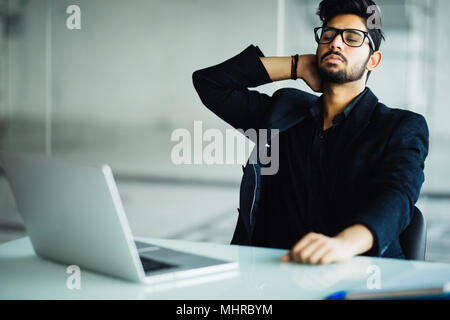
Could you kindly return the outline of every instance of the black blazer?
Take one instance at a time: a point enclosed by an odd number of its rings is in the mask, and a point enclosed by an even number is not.
[[[390,108],[379,102],[376,96],[369,89],[352,111],[343,126],[332,153],[336,169],[330,174],[330,182],[332,186],[332,207],[334,211],[330,216],[339,217],[335,222],[335,234],[354,224],[363,224],[373,233],[374,245],[367,255],[402,258],[403,254],[399,242],[399,236],[409,223],[424,180],[424,162],[428,154],[429,134],[425,117],[410,111]],[[259,58],[264,56],[258,47],[250,45],[244,51],[220,64],[193,72],[193,84],[205,106],[236,129],[263,128],[285,130],[302,121],[318,97],[294,88],[279,89],[272,96],[249,89],[272,81]],[[260,165],[247,162],[241,184],[239,217],[231,244],[251,245],[253,232],[257,224],[259,193],[261,188]]]

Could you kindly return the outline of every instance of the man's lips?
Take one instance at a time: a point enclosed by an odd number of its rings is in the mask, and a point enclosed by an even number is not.
[[[342,63],[343,61],[343,59],[336,55],[332,54],[328,56],[327,56],[324,61],[332,63]]]

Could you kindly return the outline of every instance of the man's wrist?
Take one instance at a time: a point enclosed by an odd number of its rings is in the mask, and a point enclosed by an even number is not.
[[[336,238],[344,242],[345,244],[354,255],[358,255],[364,253],[368,251],[373,247],[374,241],[373,236],[370,230],[365,226],[361,224],[357,224],[349,227],[345,229],[336,236]]]

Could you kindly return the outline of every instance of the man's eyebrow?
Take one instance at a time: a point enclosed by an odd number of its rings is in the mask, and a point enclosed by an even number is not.
[[[339,28],[327,25],[323,27],[333,28],[339,30],[356,30],[360,31],[369,32],[368,30],[364,30],[364,28],[359,28],[355,27],[349,28]]]

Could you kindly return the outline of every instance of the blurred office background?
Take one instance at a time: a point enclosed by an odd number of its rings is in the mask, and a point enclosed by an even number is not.
[[[134,235],[229,243],[236,223],[241,172],[241,165],[174,165],[171,160],[171,150],[176,143],[170,139],[173,130],[184,127],[193,133],[194,120],[203,120],[203,129],[218,128],[223,132],[231,127],[219,119],[203,106],[192,85],[192,71],[224,61],[240,52],[250,44],[258,45],[266,56],[287,56],[297,53],[313,53],[316,48],[312,28],[320,23],[315,13],[320,0],[163,0],[0,0],[0,150],[40,153],[68,157],[72,160],[111,164]],[[417,205],[423,212],[428,222],[427,260],[450,262],[450,125],[450,107],[447,97],[450,67],[448,34],[450,30],[450,2],[446,0],[377,0],[382,12],[383,26],[387,41],[381,45],[384,56],[381,67],[371,75],[368,85],[386,105],[420,112],[426,117],[430,130],[430,154],[426,161],[425,182]],[[0,243],[24,236],[25,232],[6,178],[0,174]],[[257,89],[269,94],[282,87],[294,87],[311,92],[301,81],[288,80],[262,86]],[[66,23],[68,18],[67,7],[74,4],[81,8],[81,30],[68,29]]]

